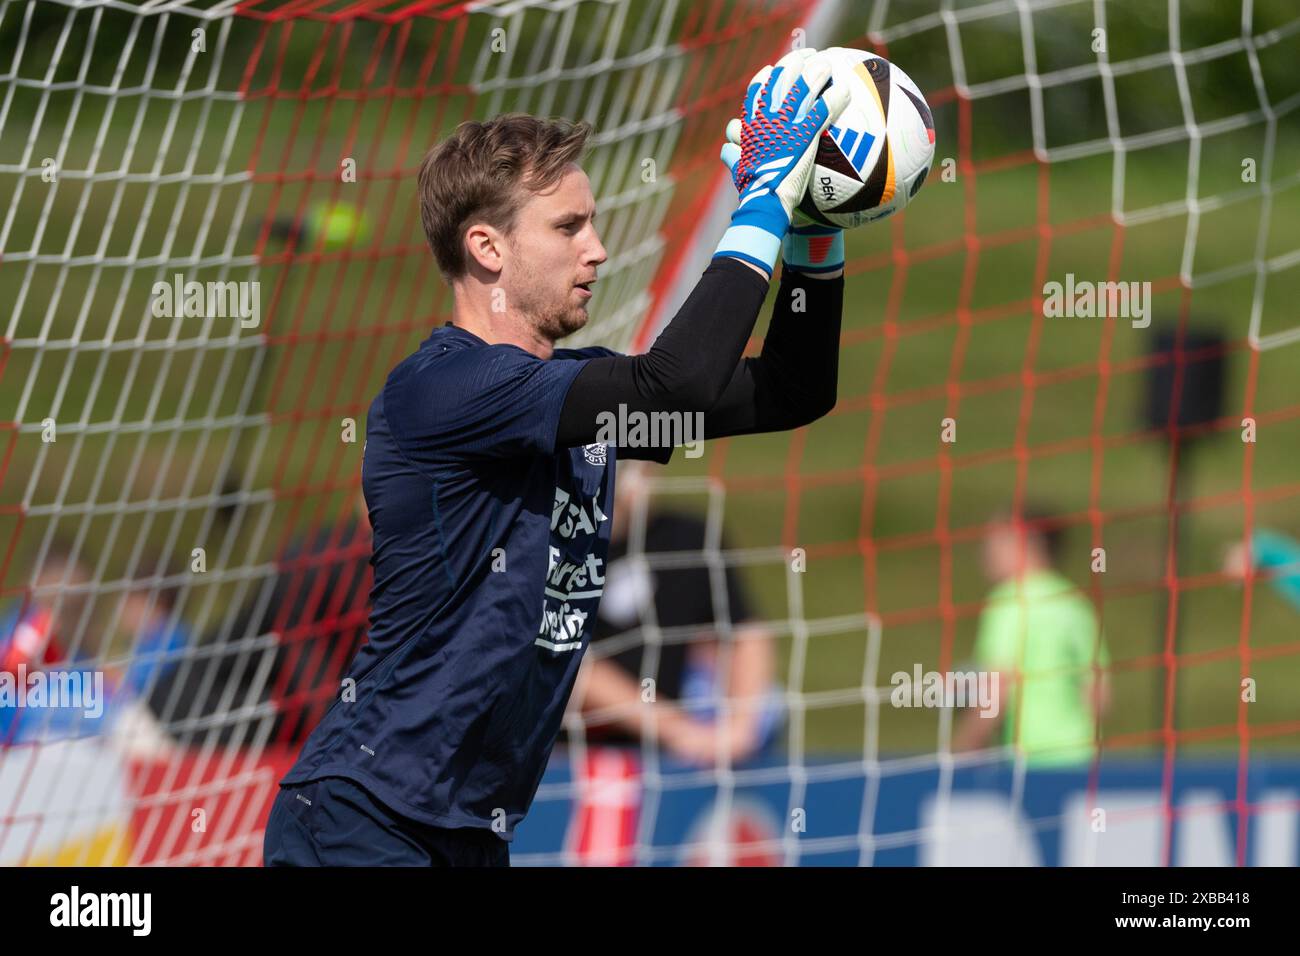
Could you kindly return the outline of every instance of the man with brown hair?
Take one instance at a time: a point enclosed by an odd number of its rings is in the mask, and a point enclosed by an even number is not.
[[[829,60],[802,49],[756,75],[722,153],[740,193],[739,205],[711,263],[687,302],[646,354],[625,357],[604,348],[560,349],[555,342],[585,325],[591,289],[606,255],[597,232],[592,188],[578,164],[590,130],[586,124],[513,115],[463,124],[427,156],[419,175],[421,218],[439,268],[455,294],[451,320],[394,369],[369,410],[362,479],[373,531],[374,583],[369,641],[356,655],[342,690],[282,784],[267,827],[265,854],[268,865],[506,865],[515,827],[532,802],[558,731],[602,591],[617,459],[669,460],[672,443],[645,439],[644,432],[608,433],[608,422],[650,415],[703,416],[704,438],[795,428],[822,416],[835,404],[844,247],[837,232],[792,230],[790,218],[806,190],[820,135],[845,106],[847,83],[832,84]],[[780,255],[785,263],[772,323],[760,357],[740,361]]]

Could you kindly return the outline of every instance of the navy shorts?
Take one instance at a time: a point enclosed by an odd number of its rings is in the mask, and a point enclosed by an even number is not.
[[[327,778],[281,787],[272,805],[264,840],[264,865],[270,866],[509,866],[508,843],[486,828],[441,828],[419,823],[394,813],[352,780],[336,777]]]

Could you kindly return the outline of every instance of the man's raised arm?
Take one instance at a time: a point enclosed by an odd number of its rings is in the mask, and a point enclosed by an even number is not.
[[[791,218],[811,175],[819,137],[843,109],[848,97],[846,84],[833,85],[818,95],[832,75],[830,60],[806,48],[789,53],[774,67],[764,67],[752,80],[746,95],[740,145],[730,141],[722,150],[739,192],[739,204],[710,264],[685,304],[645,354],[588,359],[566,395],[555,442],[556,449],[594,442],[600,429],[599,417],[622,406],[629,412],[699,412],[709,414],[732,388],[736,404],[745,404],[744,384],[732,386],[745,367],[740,360],[767,291],[768,281],[784,248],[789,266]],[[843,279],[809,280],[809,285],[835,286],[841,298]],[[666,461],[671,449],[657,449],[654,457]],[[757,391],[772,395],[770,387],[762,386]],[[838,307],[834,322],[838,344]],[[763,380],[765,365],[756,374]]]

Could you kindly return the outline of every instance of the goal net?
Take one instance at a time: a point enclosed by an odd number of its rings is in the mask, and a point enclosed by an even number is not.
[[[571,0],[74,3],[0,2],[0,287],[9,306],[0,364],[0,672],[49,675],[44,699],[0,696],[0,863],[253,865],[261,859],[262,828],[278,781],[335,695],[367,627],[369,532],[359,491],[366,408],[388,371],[449,313],[412,196],[423,152],[460,121],[514,110],[587,119],[596,127],[587,162],[608,254],[580,343],[645,349],[702,270],[735,199],[716,152],[751,74],[795,44],[861,46],[898,62],[928,95],[938,133],[935,169],[904,217],[851,233],[838,406],[800,432],[721,441],[647,479],[626,523],[627,568],[703,575],[712,618],[677,627],[642,593],[630,624],[588,650],[593,665],[635,647],[654,688],[675,648],[714,647],[699,723],[763,709],[763,743],[739,758],[691,764],[653,727],[618,747],[596,728],[610,717],[576,705],[513,855],[516,863],[1110,862],[1135,833],[1154,862],[1293,862],[1299,772],[1290,762],[1300,730],[1283,688],[1300,665],[1286,577],[1225,572],[1224,551],[1261,531],[1299,537],[1292,462],[1300,428],[1286,373],[1300,330],[1288,306],[1300,291],[1300,142],[1293,62],[1300,21],[1286,3],[992,1],[987,3]],[[894,706],[892,676],[970,668],[985,595],[980,554],[992,514],[1043,500],[1064,532],[1063,574],[1081,588],[1104,630],[1112,695],[1091,760],[1042,771],[1012,742],[954,753],[959,709]],[[1150,284],[1142,316],[1053,316],[1046,287],[1077,282]],[[759,694],[736,700],[723,685],[743,647],[764,647],[772,671]],[[1183,423],[1180,405],[1205,366],[1222,370],[1222,399],[1206,416]],[[672,512],[699,531],[699,544],[654,551],[655,516]],[[1143,419],[1144,398],[1167,367],[1177,396],[1168,428]]]

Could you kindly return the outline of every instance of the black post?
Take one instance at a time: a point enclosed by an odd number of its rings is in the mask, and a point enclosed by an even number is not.
[[[1191,485],[1190,453],[1201,433],[1188,431],[1217,420],[1223,412],[1224,339],[1218,333],[1188,330],[1181,325],[1177,328],[1159,328],[1151,355],[1154,361],[1148,369],[1146,412],[1146,427],[1161,431],[1166,439],[1169,476],[1166,510],[1166,539],[1172,546],[1174,567],[1165,569],[1177,579],[1180,568],[1185,567],[1186,528],[1180,510],[1188,498]],[[1158,655],[1163,654],[1171,606],[1170,591],[1166,588],[1159,604],[1156,630]],[[1176,662],[1179,656],[1184,615],[1181,608],[1174,624],[1173,651]],[[1153,700],[1159,708],[1164,698],[1167,670],[1156,670],[1156,689]],[[1172,722],[1175,729],[1180,727],[1177,688],[1175,680]],[[1157,726],[1161,722],[1162,710],[1158,714]]]

